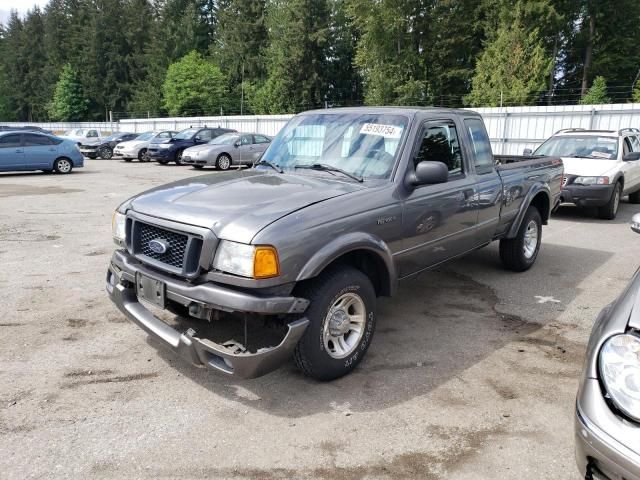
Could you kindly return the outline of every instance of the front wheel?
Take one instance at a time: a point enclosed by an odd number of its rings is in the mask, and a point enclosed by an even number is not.
[[[113,150],[109,147],[102,147],[99,152],[99,156],[103,159],[108,160],[112,158],[113,156]]]
[[[54,163],[54,170],[56,173],[67,174],[72,172],[73,166],[72,162],[69,159],[65,158],[58,158]]]
[[[175,163],[178,165],[183,165],[182,158],[183,154],[183,150],[178,150],[176,153],[175,159]]]
[[[148,149],[144,148],[140,150],[138,154],[138,158],[139,162],[148,162],[149,160],[149,158],[147,154],[147,150]]]
[[[511,239],[504,239],[500,240],[499,251],[501,260],[506,268],[513,271],[520,272],[527,270],[534,264],[539,252],[541,242],[542,222],[540,214],[538,210],[535,206],[529,206],[522,221],[515,238]]]
[[[332,380],[348,374],[357,366],[364,356],[372,340],[376,322],[376,295],[370,279],[361,271],[348,266],[333,269],[322,274],[315,279],[303,285],[298,293],[311,301],[305,316],[311,321],[295,350],[294,359],[299,369],[307,376],[324,381]]]
[[[220,170],[227,170],[230,168],[232,161],[229,155],[225,154],[222,154],[217,158],[216,163],[216,167]]]
[[[599,207],[598,212],[598,216],[603,219],[612,220],[616,217],[622,192],[622,186],[620,182],[617,182],[612,193],[611,197],[606,205]]]

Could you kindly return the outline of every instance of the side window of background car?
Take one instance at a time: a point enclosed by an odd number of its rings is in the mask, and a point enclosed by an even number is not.
[[[631,147],[630,137],[625,137],[623,140],[623,156],[633,151]]]
[[[475,169],[477,174],[487,173],[493,170],[494,161],[489,138],[484,125],[481,119],[473,118],[463,120],[468,131],[475,157],[474,160]]]
[[[631,151],[634,152],[639,152],[640,150],[640,141],[638,137],[636,136],[633,136],[629,137],[631,145]]]
[[[266,137],[262,135],[254,135],[254,137],[255,143],[259,143],[257,144],[264,143],[270,143],[270,140]]]
[[[423,130],[420,146],[414,160],[414,166],[423,161],[438,161],[446,164],[448,168],[450,176],[454,176],[463,173],[462,155],[458,135],[455,125],[451,122],[446,121],[444,122],[430,122],[426,124]]]
[[[157,136],[160,138],[171,138],[171,136],[170,132],[162,132]]]
[[[10,135],[6,135],[0,138],[0,148],[13,148],[21,146],[20,138],[20,134],[12,134]]]
[[[252,143],[252,140],[250,135],[245,135],[241,137],[241,145],[248,145]]]
[[[97,131],[95,130],[89,130],[87,134],[87,138],[95,138],[99,136]]]
[[[212,134],[212,130],[207,129],[199,132],[198,135],[200,139],[200,141],[206,142],[210,141],[213,137]]]
[[[29,134],[24,134],[23,136],[24,146],[35,146],[52,145],[53,142],[47,137],[43,135]]]

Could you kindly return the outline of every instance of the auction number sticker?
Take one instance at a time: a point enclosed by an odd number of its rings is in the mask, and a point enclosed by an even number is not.
[[[360,134],[365,134],[381,136],[385,138],[400,139],[402,132],[403,128],[391,125],[378,124],[372,123],[366,123],[361,127]]]

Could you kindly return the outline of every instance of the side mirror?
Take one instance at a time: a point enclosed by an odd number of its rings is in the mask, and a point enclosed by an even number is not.
[[[631,230],[637,233],[640,233],[640,213],[636,213],[632,218],[631,223]]]
[[[640,151],[638,152],[631,152],[625,155],[624,154],[623,161],[627,162],[630,161],[635,161],[640,160]]]
[[[196,136],[194,139],[195,142],[200,142],[202,140],[200,136]]]
[[[523,156],[531,156],[533,152],[532,149],[528,148],[525,148],[523,151]]]
[[[241,142],[239,140],[235,142],[234,143],[234,147],[238,148],[239,147],[241,146]]]
[[[431,184],[445,183],[448,179],[448,168],[446,164],[436,161],[421,161],[416,167],[414,172],[410,176],[410,181],[411,185],[415,186]]]

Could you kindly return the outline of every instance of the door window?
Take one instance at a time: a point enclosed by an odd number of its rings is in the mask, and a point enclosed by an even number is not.
[[[210,141],[212,138],[212,131],[210,130],[201,130],[198,134],[197,136],[199,140],[199,141],[206,142]]]
[[[494,162],[490,141],[483,123],[480,119],[474,118],[469,119],[465,119],[464,122],[469,134],[474,153],[474,162],[476,173],[480,174],[492,171]]]
[[[20,134],[11,134],[0,137],[0,148],[12,148],[19,147],[21,144],[20,138]]]
[[[87,138],[97,138],[99,136],[97,131],[95,130],[89,130],[87,134]]]
[[[44,135],[30,134],[24,134],[23,138],[25,146],[41,146],[45,145],[48,146],[53,144],[50,138]]]
[[[157,136],[160,138],[171,138],[171,133],[169,132],[162,132]]]
[[[639,152],[640,150],[640,141],[638,137],[636,136],[631,136],[633,137],[629,137],[631,142],[631,151],[635,152]]]
[[[241,145],[247,145],[251,144],[251,135],[245,135],[241,137]]]
[[[448,168],[450,177],[463,174],[463,167],[462,154],[460,146],[459,139],[455,125],[449,121],[442,122],[428,122],[423,130],[422,137],[419,149],[414,159],[414,166],[423,161],[438,161],[444,163]]]
[[[254,135],[254,139],[255,143],[259,144],[262,143],[270,143],[270,140],[266,137],[262,135]]]

